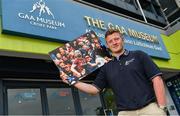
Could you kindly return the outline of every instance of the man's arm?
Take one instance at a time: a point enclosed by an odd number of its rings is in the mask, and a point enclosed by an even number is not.
[[[157,76],[152,79],[152,80],[155,93],[158,105],[161,106],[166,106],[166,102],[165,91],[164,84],[162,79],[161,76]]]
[[[74,84],[74,88],[75,87],[81,91],[86,93],[94,95],[100,92],[100,90],[96,88],[96,87],[91,84],[86,83],[79,81],[78,82]],[[68,84],[68,83],[66,79],[68,78],[62,78],[62,80],[63,82]]]
[[[91,84],[86,83],[79,81],[75,84],[74,83],[74,87],[78,88],[80,91],[90,94],[95,95],[100,92],[100,90],[96,88],[96,87]]]

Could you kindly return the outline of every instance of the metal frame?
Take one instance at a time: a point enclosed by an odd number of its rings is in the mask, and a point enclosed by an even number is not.
[[[140,23],[154,27],[159,29],[163,30],[163,27],[158,26],[147,22],[147,23],[141,20],[139,20],[135,18],[129,16],[119,13],[116,12],[102,7],[95,5],[91,3],[86,2],[81,0],[72,0],[78,3],[84,4],[90,6],[104,11],[109,12],[116,15],[121,16],[128,19],[133,20]]]
[[[1,79],[0,82],[0,111],[1,115],[8,115],[8,111],[7,96],[7,89],[16,88],[23,88],[27,87],[36,88],[40,89],[41,100],[42,110],[42,115],[49,115],[48,101],[47,98],[46,88],[68,88],[72,90],[72,92],[74,104],[76,115],[82,115],[82,111],[80,101],[78,90],[77,88],[71,87],[66,84],[60,83],[63,81],[57,80],[39,79],[9,79],[5,78],[7,79]],[[104,108],[104,103],[102,103],[101,94],[99,94],[100,96],[101,104]],[[91,81],[87,81],[85,82],[89,82]],[[3,84],[2,82],[3,80]],[[4,112],[3,110],[4,108]]]
[[[0,80],[0,115],[3,115],[4,113],[4,106],[3,93],[4,89],[3,88],[3,83],[1,78]]]

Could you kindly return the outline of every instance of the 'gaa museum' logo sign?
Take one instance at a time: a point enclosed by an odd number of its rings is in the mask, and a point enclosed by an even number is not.
[[[35,10],[39,10],[39,15],[41,18],[42,13],[47,13],[47,14],[52,16],[54,20],[54,15],[53,14],[50,10],[48,6],[46,6],[45,2],[43,0],[39,0],[41,1],[34,3],[31,11],[30,10],[31,13],[35,11]]]
[[[51,11],[50,9],[46,4],[44,0],[39,0],[38,2],[34,3],[31,10],[29,10],[29,13],[25,13],[21,12],[18,13],[18,17],[24,20],[28,20],[31,25],[44,28],[53,29],[55,30],[59,28],[65,28],[65,23],[61,21],[55,20],[55,16],[54,15]]]

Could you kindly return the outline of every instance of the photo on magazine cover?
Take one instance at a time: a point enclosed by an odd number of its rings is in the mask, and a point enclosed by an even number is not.
[[[81,36],[70,42],[65,44],[64,46],[56,48],[56,49],[48,53],[53,61],[58,68],[60,72],[60,77],[63,78],[72,78],[76,77],[79,80],[91,73],[106,63],[109,59],[106,55],[107,52],[105,46],[102,46],[99,39],[93,30]]]

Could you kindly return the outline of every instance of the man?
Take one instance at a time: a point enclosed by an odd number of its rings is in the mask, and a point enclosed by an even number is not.
[[[156,66],[148,55],[141,51],[129,51],[123,48],[124,46],[124,40],[120,32],[116,30],[108,30],[105,35],[105,38],[107,46],[110,50],[113,56],[112,60],[105,64],[100,70],[93,84],[89,84],[85,83],[79,81],[74,84],[75,87],[84,92],[91,94],[96,94],[101,91],[107,86],[111,88],[114,93],[117,106],[119,112],[118,114],[119,116],[130,115],[134,116],[145,115],[153,115],[155,116],[166,115],[164,109],[166,105],[165,92],[163,81],[161,77],[162,74],[157,66]],[[63,80],[63,81],[67,83],[67,80]]]

